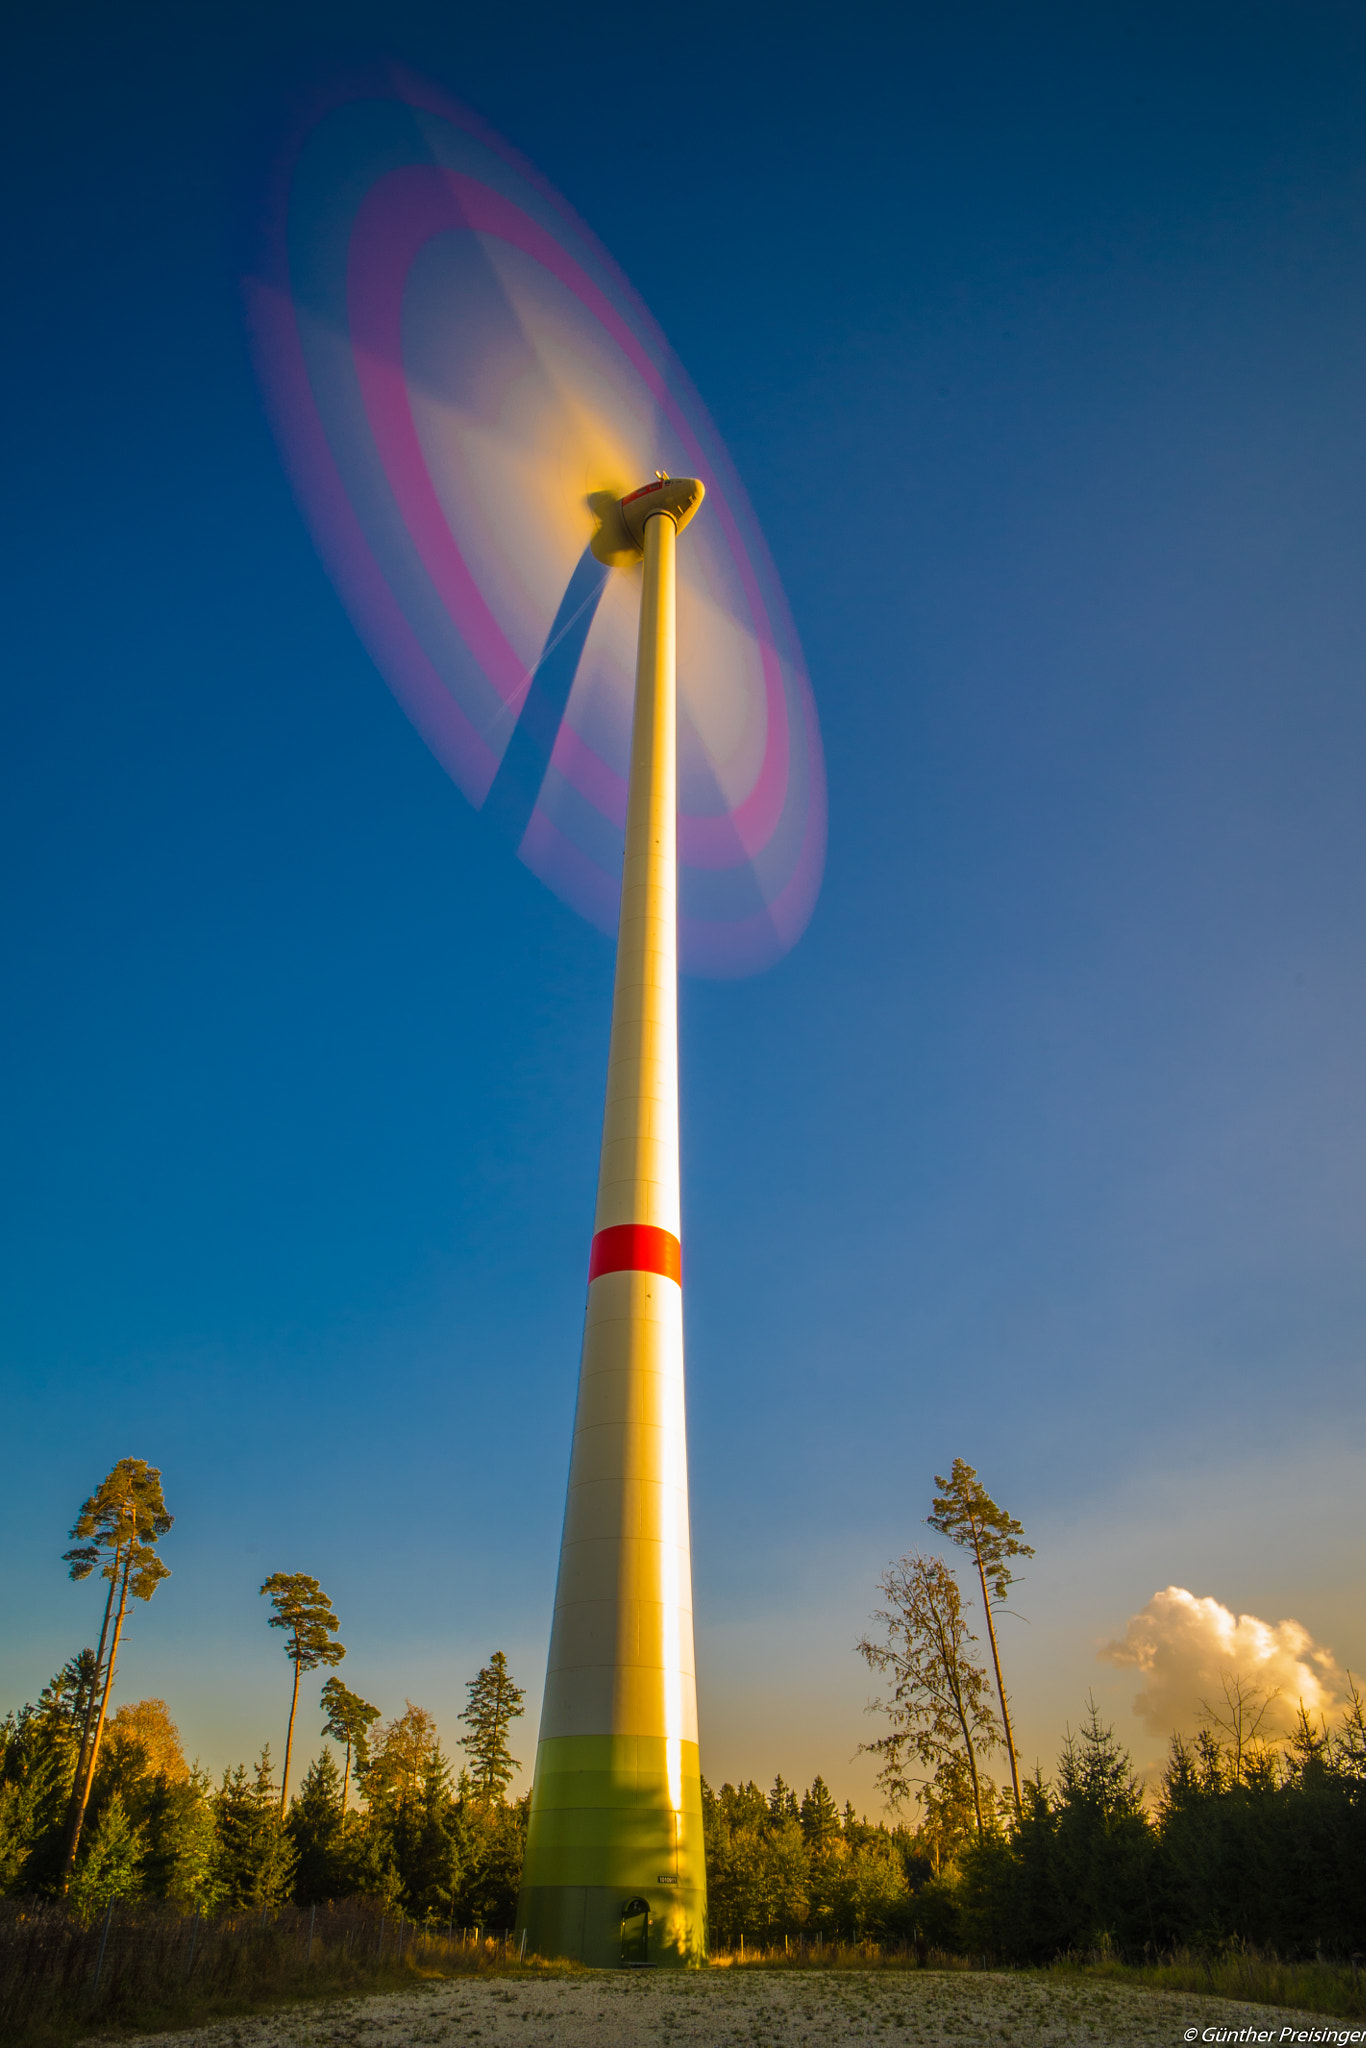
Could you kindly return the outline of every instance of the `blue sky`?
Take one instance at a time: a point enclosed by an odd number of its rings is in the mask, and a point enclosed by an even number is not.
[[[373,670],[313,552],[262,416],[241,330],[236,268],[260,107],[284,67],[327,62],[343,40],[399,55],[488,116],[580,210],[645,297],[697,384],[750,490],[793,607],[821,712],[831,793],[827,882],[808,933],[788,960],[747,984],[688,984],[682,1006],[691,1461],[705,1771],[826,1777],[870,1805],[859,1637],[880,1566],[918,1537],[935,1471],[967,1456],[1039,1546],[1005,1643],[1026,1754],[1048,1760],[1090,1686],[1136,1742],[1131,1679],[1095,1654],[1167,1582],[1306,1630],[1360,1670],[1366,1073],[1363,1045],[1366,26],[1347,6],[694,10],[625,29],[567,9],[204,6],[27,11],[10,72],[4,738],[3,1272],[0,1694],[16,1704],[95,1631],[93,1589],[68,1587],[57,1559],[78,1502],[121,1454],[165,1470],[174,1574],[130,1638],[121,1697],[165,1696],[191,1750],[217,1766],[281,1739],[286,1670],[255,1589],[272,1569],[314,1571],[340,1607],[348,1680],[392,1713],[414,1697],[453,1735],[464,1682],[496,1645],[538,1693],[562,1509],[606,1050],[611,948],[520,869],[443,776]]]

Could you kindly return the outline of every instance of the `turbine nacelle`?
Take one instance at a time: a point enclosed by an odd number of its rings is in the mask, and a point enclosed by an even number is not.
[[[593,555],[609,567],[628,566],[640,560],[644,545],[644,527],[650,518],[661,514],[670,517],[680,532],[699,507],[705,494],[703,483],[695,478],[673,478],[658,473],[655,480],[617,500],[605,492],[590,494],[589,503],[598,523],[590,544]]]

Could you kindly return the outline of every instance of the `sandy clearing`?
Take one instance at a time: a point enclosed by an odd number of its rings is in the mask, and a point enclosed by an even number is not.
[[[1249,2028],[1269,2042],[1319,2027],[1350,2034],[1352,2023],[1327,2021],[1270,2007],[1097,1983],[981,1973],[774,1972],[720,1970],[694,1975],[448,1980],[414,1990],[332,2001],[173,2033],[136,2037],[149,2048],[411,2048],[505,2048],[688,2048],[689,2043],[711,2048],[832,2048],[832,2044],[952,2048],[999,2042],[1014,2048],[1090,2048],[1109,2043],[1158,2048]],[[125,2035],[119,2048],[135,2048]]]

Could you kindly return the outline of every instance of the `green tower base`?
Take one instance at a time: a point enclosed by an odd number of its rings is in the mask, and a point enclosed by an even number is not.
[[[696,1743],[682,1743],[671,1789],[663,1737],[570,1736],[543,1738],[538,1750],[516,1930],[526,1933],[528,1951],[546,1958],[567,1957],[594,1967],[695,1967],[706,1961],[706,1891],[699,1759]],[[682,1796],[676,1812],[670,1790]]]

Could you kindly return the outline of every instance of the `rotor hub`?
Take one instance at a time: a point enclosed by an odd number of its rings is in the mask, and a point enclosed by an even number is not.
[[[699,479],[657,475],[656,479],[616,501],[597,507],[600,523],[591,543],[593,555],[610,566],[623,566],[640,558],[644,545],[644,528],[650,517],[669,516],[680,531],[695,514],[706,492]]]

